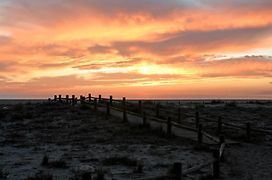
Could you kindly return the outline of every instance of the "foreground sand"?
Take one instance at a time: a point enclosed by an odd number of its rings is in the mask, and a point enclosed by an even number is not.
[[[77,176],[81,169],[92,172],[96,177],[96,171],[103,169],[106,179],[135,179],[160,176],[165,175],[174,162],[182,162],[185,168],[202,163],[211,158],[211,154],[207,152],[196,151],[193,149],[194,143],[188,140],[179,138],[168,139],[156,131],[151,131],[147,128],[129,125],[113,117],[108,118],[103,114],[96,114],[91,110],[86,108],[52,105],[17,105],[15,106],[8,106],[8,110],[2,111],[1,124],[1,147],[0,149],[1,165],[4,171],[8,172],[7,179],[22,179],[36,175],[37,173],[52,174],[55,179],[68,179]],[[46,154],[51,162],[55,161],[62,162],[55,166],[41,166],[42,160]],[[203,172],[198,172],[197,177],[210,171],[204,169]],[[140,166],[144,167],[141,173],[138,166]]]
[[[55,179],[76,179],[87,173],[91,173],[93,178],[95,178],[102,173],[106,179],[138,179],[160,177],[166,175],[170,170],[174,162],[182,162],[184,169],[190,168],[207,161],[211,159],[211,154],[210,150],[214,147],[200,148],[196,148],[195,142],[187,139],[174,137],[168,138],[158,130],[151,130],[147,128],[122,122],[121,118],[107,117],[102,113],[95,113],[87,107],[81,105],[74,107],[63,105],[33,104],[26,104],[24,105],[1,105],[0,119],[0,160],[0,165],[3,179],[30,179],[35,176],[49,174]],[[272,149],[270,136],[256,136],[251,143],[244,142],[243,139],[239,133],[235,133],[230,129],[225,129],[226,133],[231,133],[233,138],[242,142],[238,145],[233,145],[226,148],[224,161],[222,163],[220,179],[272,179]],[[210,179],[211,167],[206,167],[198,171],[184,177],[185,179]],[[238,109],[227,109],[229,112],[234,111],[238,113],[230,113],[224,118],[232,118],[239,122],[235,116],[246,116],[251,114],[253,109]],[[220,108],[214,108],[212,110],[208,108],[201,111],[202,120],[209,122],[209,117],[222,113]],[[254,111],[255,117],[251,119],[257,122],[257,118],[263,114],[268,116],[261,125],[265,123],[269,130],[270,120],[269,109],[264,113],[264,110]],[[194,109],[183,109],[183,121],[189,125],[193,120]],[[214,125],[206,123],[205,128],[211,133],[213,133]],[[50,163],[46,165],[41,165],[44,157],[48,157]]]

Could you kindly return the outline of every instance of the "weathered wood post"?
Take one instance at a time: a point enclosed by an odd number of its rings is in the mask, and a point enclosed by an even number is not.
[[[57,99],[57,95],[54,95],[54,100],[56,103]]]
[[[127,98],[123,97],[123,103],[122,101],[123,107],[123,121],[126,122],[127,122],[127,110],[126,103],[126,99]]]
[[[168,117],[167,122],[167,135],[170,137],[172,134],[172,122],[171,117]]]
[[[196,128],[198,128],[199,124],[199,112],[197,107],[196,109],[195,118]]]
[[[69,95],[66,95],[66,104],[69,104]]]
[[[174,179],[177,180],[181,180],[182,178],[182,164],[179,162],[175,162],[177,163],[174,163],[173,167],[173,171]]]
[[[178,122],[181,123],[181,108],[179,106],[177,110],[178,112]]]
[[[99,95],[99,103],[103,102],[102,101],[102,97],[103,96]]]
[[[97,98],[94,98],[94,110],[96,113],[97,109]]]
[[[219,153],[218,149],[217,148],[216,150],[213,151],[213,158],[214,156],[213,167],[212,165],[213,169],[213,177],[217,178],[219,177],[220,169]]]
[[[107,102],[106,104],[106,108],[107,116],[111,115],[110,114],[110,102]]]
[[[217,134],[220,135],[222,130],[222,118],[220,115],[218,118],[218,123]]]
[[[198,144],[202,144],[203,139],[202,128],[202,124],[199,124],[198,127],[197,136],[197,140]]]
[[[90,103],[91,101],[91,94],[88,94],[88,99]]]
[[[160,109],[160,104],[158,104],[160,103],[156,104],[156,117],[159,117],[160,115],[159,111]]]
[[[75,95],[72,95],[72,104],[74,107],[75,103]]]
[[[143,125],[145,128],[146,124],[146,112],[143,112]]]
[[[251,137],[251,131],[250,133],[251,129],[250,123],[246,123],[246,131],[247,141],[250,141]]]
[[[219,149],[220,147],[219,152],[219,156],[220,154],[222,155],[218,157],[220,158],[218,159],[221,160],[219,161],[224,160],[224,149],[222,149],[221,148],[221,145],[225,143],[225,136],[223,135],[221,135],[219,139]],[[222,150],[222,154],[221,151],[221,150]]]
[[[59,102],[63,101],[62,100],[62,96],[60,94],[58,100],[59,98]]]
[[[110,106],[114,105],[113,104],[113,96],[111,94],[110,99]]]
[[[140,115],[142,112],[142,101],[140,99],[138,102],[138,108]]]
[[[83,104],[83,97],[84,96],[80,95],[80,103]]]

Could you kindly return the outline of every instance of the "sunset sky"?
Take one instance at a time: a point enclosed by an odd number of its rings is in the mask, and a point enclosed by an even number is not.
[[[0,98],[46,98],[55,94],[88,94],[108,96],[135,98],[260,98],[272,99],[272,0],[118,0],[0,0]]]

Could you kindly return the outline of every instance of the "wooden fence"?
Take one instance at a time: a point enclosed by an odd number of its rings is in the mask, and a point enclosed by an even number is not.
[[[200,123],[200,114],[197,108],[195,110],[195,127],[185,126],[184,122],[182,122],[181,117],[181,108],[178,106],[170,106],[162,105],[158,103],[156,105],[155,101],[151,100],[126,101],[126,98],[121,100],[115,99],[111,96],[108,98],[102,98],[101,94],[98,97],[94,97],[90,94],[86,97],[82,96],[81,95],[79,99],[73,95],[70,99],[68,95],[64,99],[60,94],[59,96],[55,95],[53,101],[64,102],[71,104],[76,104],[83,101],[88,102],[95,105],[95,106],[100,105],[106,105],[108,101],[111,108],[121,109],[125,102],[125,110],[136,113],[142,117],[144,112],[147,116],[151,116],[152,118],[169,119],[169,118],[173,121],[179,124],[183,124],[183,127],[186,128],[197,131]],[[223,126],[229,127],[241,130],[244,130],[246,136],[248,141],[250,141],[252,132],[255,132],[272,135],[272,131],[261,129],[255,128],[248,122],[244,124],[239,125],[228,122],[223,122],[222,117],[218,117],[218,121],[211,121],[217,124],[217,135],[221,134],[223,130]],[[203,120],[202,123],[206,123]]]
[[[151,121],[155,121],[161,123],[166,124],[166,131],[167,135],[171,136],[173,126],[178,128],[183,129],[189,130],[196,133],[197,139],[197,143],[202,145],[203,141],[203,136],[210,139],[219,145],[214,151],[212,160],[200,165],[182,171],[182,164],[178,162],[173,164],[175,165],[173,167],[175,179],[181,179],[183,175],[185,175],[197,171],[203,167],[212,165],[212,173],[214,177],[218,177],[220,169],[220,160],[222,159],[226,145],[227,144],[224,136],[220,136],[222,130],[222,126],[228,126],[236,128],[244,129],[246,133],[248,140],[250,140],[251,132],[254,131],[272,134],[272,133],[267,131],[254,128],[248,123],[244,126],[239,126],[229,123],[222,122],[222,118],[220,117],[213,123],[217,123],[217,130],[218,138],[211,135],[204,131],[203,132],[203,127],[200,121],[198,108],[195,112],[195,126],[193,127],[182,124],[181,117],[181,111],[180,107],[172,107],[166,106],[159,104],[154,103],[154,101],[142,100],[134,101],[127,101],[125,97],[121,99],[115,99],[111,96],[108,98],[104,98],[100,95],[97,97],[93,97],[90,93],[87,97],[81,96],[78,98],[74,95],[71,96],[67,95],[63,98],[61,95],[55,95],[53,99],[49,98],[48,100],[51,102],[63,103],[66,104],[75,105],[79,103],[84,104],[88,104],[92,106],[94,111],[98,111],[100,107],[103,107],[107,115],[111,115],[111,110],[116,110],[122,112],[123,121],[128,121],[128,114],[142,118],[142,122],[144,126],[147,125],[147,119]],[[167,115],[167,118],[164,116]]]

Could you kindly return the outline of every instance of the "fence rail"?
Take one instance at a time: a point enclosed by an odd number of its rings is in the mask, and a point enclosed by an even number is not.
[[[168,106],[157,103],[153,100],[126,100],[126,110],[142,114],[144,110],[148,116],[152,116],[162,118],[162,119],[170,117],[174,121],[181,123],[181,109],[179,106],[175,105]],[[68,94],[64,98],[60,95],[55,95],[53,101],[59,101],[68,103],[72,104],[76,104],[81,101],[88,101],[94,103],[95,100],[99,102],[99,104],[105,103],[108,101],[110,102],[110,106],[113,107],[121,108],[123,104],[123,99],[115,99],[111,96],[108,98],[103,97],[100,95],[97,97],[91,96],[90,93],[87,97],[81,96],[78,98],[73,95],[70,98]],[[244,130],[246,134],[246,136],[249,136],[251,132],[255,132],[259,133],[272,135],[272,131],[263,129],[257,128],[252,127],[250,123],[240,124],[235,124],[228,122],[222,122],[219,116],[218,121],[208,120],[211,122],[217,124],[217,134],[221,134],[223,126]],[[195,120],[195,126],[196,126],[195,130],[197,131],[197,127],[200,122],[198,109],[196,107]],[[206,121],[202,122],[200,123],[205,123]],[[247,137],[248,140],[251,137]]]

